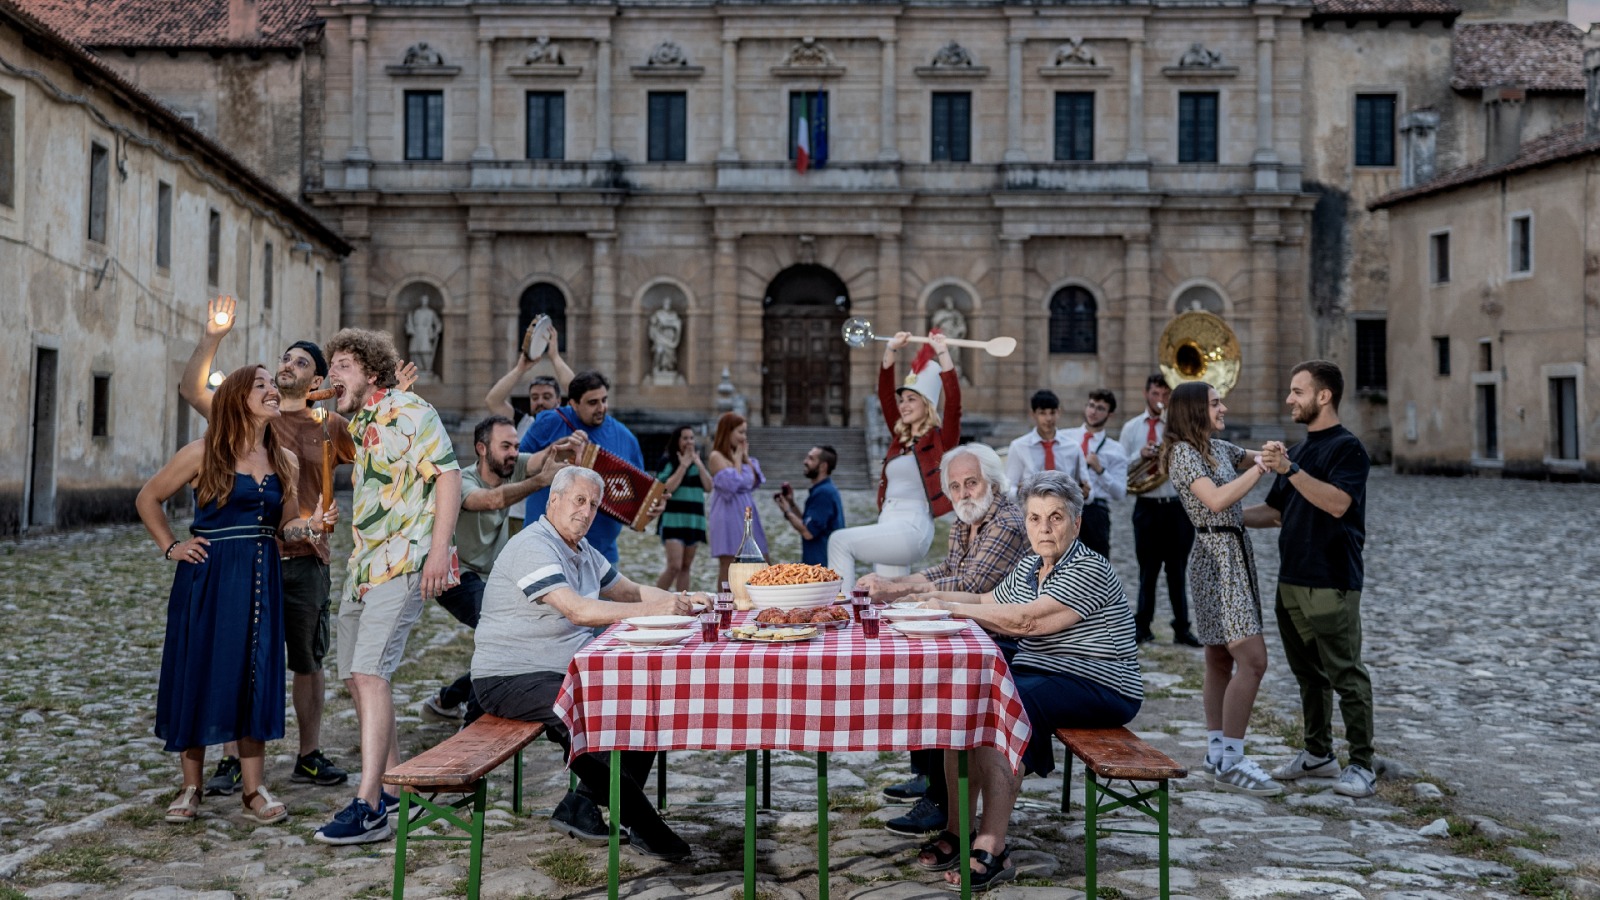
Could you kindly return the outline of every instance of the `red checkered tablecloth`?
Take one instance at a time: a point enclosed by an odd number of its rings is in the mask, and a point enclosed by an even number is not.
[[[784,749],[826,752],[991,747],[1003,752],[1017,769],[1032,732],[1010,671],[995,643],[975,625],[951,637],[921,639],[904,637],[884,623],[879,640],[866,640],[855,623],[808,642],[776,644],[724,640],[708,645],[697,635],[669,649],[644,652],[627,650],[613,627],[574,657],[554,710],[571,731],[573,753],[619,750]]]

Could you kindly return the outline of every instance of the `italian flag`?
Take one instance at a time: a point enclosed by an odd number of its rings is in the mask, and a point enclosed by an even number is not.
[[[802,174],[806,173],[810,167],[811,160],[810,129],[809,121],[811,99],[807,94],[801,106],[800,116],[797,128],[797,144],[795,158],[795,165],[798,172]]]

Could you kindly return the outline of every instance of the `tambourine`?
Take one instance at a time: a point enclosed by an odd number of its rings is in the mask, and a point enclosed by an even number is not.
[[[550,342],[554,336],[554,328],[553,324],[548,316],[541,314],[532,321],[525,332],[522,340],[521,351],[525,358],[531,362],[536,361],[545,355],[549,348]]]

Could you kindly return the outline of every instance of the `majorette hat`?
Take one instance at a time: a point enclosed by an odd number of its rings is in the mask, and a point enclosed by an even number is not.
[[[925,344],[912,362],[910,372],[906,377],[903,385],[896,389],[896,394],[905,390],[915,391],[927,401],[931,409],[937,409],[942,394],[941,367],[934,358],[936,354],[931,344]]]

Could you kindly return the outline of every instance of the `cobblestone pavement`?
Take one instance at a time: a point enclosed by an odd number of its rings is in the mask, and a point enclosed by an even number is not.
[[[1385,776],[1378,798],[1351,802],[1314,783],[1268,800],[1211,791],[1196,775],[1175,787],[1172,883],[1179,894],[1200,898],[1330,897],[1423,900],[1459,897],[1600,896],[1600,775],[1592,764],[1600,670],[1596,601],[1600,568],[1589,549],[1600,525],[1596,487],[1400,477],[1378,471],[1372,484],[1365,622]],[[177,762],[150,733],[169,573],[140,529],[122,527],[0,544],[0,900],[22,897],[381,897],[390,893],[393,844],[333,849],[310,842],[311,833],[348,799],[348,789],[291,784],[292,743],[269,747],[268,780],[295,815],[289,826],[255,828],[239,815],[238,798],[208,798],[198,825],[166,826],[160,812],[177,787]],[[742,754],[683,753],[672,756],[670,820],[697,847],[693,861],[674,867],[625,853],[626,897],[739,896]],[[542,741],[531,748],[527,782],[535,811],[520,818],[510,812],[508,777],[493,779],[483,897],[603,897],[604,851],[553,834],[542,820],[566,783],[553,750]],[[877,900],[950,896],[910,865],[916,843],[878,827],[902,809],[884,805],[879,790],[907,775],[901,754],[844,754],[833,757],[833,896]],[[1084,868],[1081,809],[1066,817],[1055,810],[1060,783],[1034,778],[1011,831],[1022,880],[992,892],[996,897],[1081,897]],[[813,761],[805,754],[775,753],[775,812],[762,814],[761,897],[816,897]],[[1196,765],[1202,752],[1198,652],[1157,643],[1144,656],[1150,697],[1133,728],[1181,761]],[[467,665],[472,638],[432,606],[413,636],[395,686],[406,752],[420,751],[448,733],[417,718],[418,704]],[[1294,752],[1298,703],[1292,678],[1275,652],[1248,750],[1269,766]],[[1154,840],[1117,835],[1101,843],[1102,896],[1143,897],[1155,894]],[[464,890],[465,850],[413,844],[407,897],[459,896]],[[331,688],[324,745],[337,762],[357,760],[353,711],[341,688]],[[652,579],[662,559],[654,537],[629,535],[622,569],[640,581]],[[1114,557],[1134,588],[1127,505],[1115,513]],[[766,503],[777,559],[798,558],[798,542]],[[1263,587],[1269,594],[1276,571],[1276,540],[1256,535]],[[871,520],[871,496],[861,491],[846,497],[851,522]],[[709,584],[713,560],[699,560],[695,583]]]

